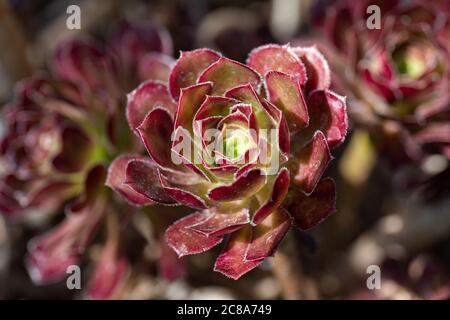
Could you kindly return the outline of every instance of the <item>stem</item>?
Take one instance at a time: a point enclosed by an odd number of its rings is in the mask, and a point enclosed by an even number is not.
[[[315,284],[311,278],[303,273],[303,271],[300,260],[298,246],[292,234],[286,236],[284,247],[279,249],[272,260],[272,270],[281,287],[283,298],[287,300],[300,300],[304,299],[311,300],[315,300],[319,298],[317,289]]]

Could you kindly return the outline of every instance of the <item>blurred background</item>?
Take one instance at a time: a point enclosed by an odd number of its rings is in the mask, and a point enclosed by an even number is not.
[[[450,194],[448,161],[442,157],[430,157],[427,161],[393,164],[371,145],[369,132],[350,118],[352,128],[345,143],[334,151],[335,160],[327,170],[327,174],[336,180],[338,197],[337,212],[313,230],[306,232],[290,231],[295,248],[284,248],[296,262],[295,272],[301,285],[292,285],[288,277],[273,272],[270,261],[235,282],[212,271],[212,262],[218,250],[183,259],[186,270],[173,277],[163,277],[158,271],[157,256],[165,253],[152,241],[152,225],[143,215],[136,215],[127,231],[128,244],[126,251],[133,265],[133,273],[114,297],[123,299],[404,299],[448,299],[450,295]],[[296,44],[321,42],[324,38],[313,18],[313,12],[324,12],[333,1],[291,0],[254,1],[216,0],[115,1],[95,0],[86,1],[0,0],[0,106],[11,100],[14,84],[38,70],[46,69],[52,52],[56,46],[64,40],[81,34],[90,34],[102,41],[118,21],[151,21],[166,28],[172,37],[174,58],[178,57],[179,50],[190,50],[201,47],[214,48],[228,57],[244,62],[248,54],[254,47],[268,43]],[[32,283],[24,266],[24,258],[28,241],[59,221],[57,217],[44,218],[31,215],[16,222],[0,215],[0,299],[69,299],[82,297],[81,290],[68,290],[64,280],[50,285],[36,285]],[[74,4],[81,8],[81,30],[68,30],[66,26],[67,7]],[[371,265],[379,266],[381,271],[381,289],[371,290],[367,288],[367,268]],[[99,254],[95,244],[90,250],[83,265]],[[336,90],[341,95],[352,96],[340,85]]]

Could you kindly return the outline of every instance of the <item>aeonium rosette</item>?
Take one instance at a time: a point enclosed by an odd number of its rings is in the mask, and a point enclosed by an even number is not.
[[[105,185],[108,164],[117,154],[131,150],[139,150],[132,142],[134,138],[127,128],[124,113],[125,93],[147,78],[168,81],[168,74],[172,60],[166,53],[171,53],[170,40],[165,33],[152,25],[132,25],[124,22],[113,33],[108,44],[104,45],[88,37],[71,39],[59,45],[50,63],[50,73],[37,74],[17,85],[13,100],[4,110],[5,133],[1,141],[0,211],[3,215],[19,220],[38,215],[48,216],[59,212],[66,206],[66,217],[55,227],[30,242],[26,263],[32,279],[35,283],[44,284],[56,281],[66,276],[67,267],[78,264],[97,234],[105,229],[105,240],[97,264],[86,293],[91,298],[109,298],[127,274],[128,262],[121,249],[122,229],[118,222],[126,217],[118,213],[125,208],[123,204],[115,201],[110,190]]]
[[[442,154],[450,158],[450,128],[449,43],[448,32],[450,24],[448,3],[437,1],[424,4],[417,1],[363,1],[356,3],[345,0],[338,0],[323,10],[324,14],[318,21],[322,28],[326,37],[326,46],[339,84],[349,92],[351,100],[350,111],[358,125],[367,125],[372,129],[373,137],[377,144],[397,162],[408,159],[421,160],[429,154]],[[381,12],[379,19],[379,28],[370,27],[370,22],[375,18],[368,13],[370,5],[377,5]]]
[[[171,70],[168,86],[154,81],[144,82],[128,96],[127,116],[130,127],[142,140],[150,157],[135,155],[124,155],[115,160],[109,170],[108,185],[136,205],[164,204],[169,205],[184,205],[199,210],[172,224],[166,231],[166,240],[179,256],[201,253],[219,244],[227,234],[229,239],[215,264],[215,270],[235,279],[259,265],[263,260],[273,254],[292,224],[304,230],[313,227],[334,210],[335,192],[334,182],[330,178],[320,179],[331,159],[330,150],[343,141],[347,128],[345,99],[328,89],[330,80],[328,66],[321,54],[313,47],[304,48],[274,45],[266,45],[255,49],[250,53],[246,64],[231,60],[209,49],[200,49],[182,53]]]

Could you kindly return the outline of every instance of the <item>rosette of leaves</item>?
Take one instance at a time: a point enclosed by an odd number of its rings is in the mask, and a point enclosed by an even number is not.
[[[337,82],[343,90],[347,90],[351,98],[350,111],[357,124],[370,127],[374,142],[398,164],[408,160],[421,160],[429,154],[440,154],[450,158],[450,140],[449,51],[449,21],[450,13],[448,5],[445,1],[434,1],[426,4],[415,1],[364,1],[356,3],[344,0],[340,0],[319,9],[316,17],[325,37],[325,47],[329,54]],[[367,11],[370,4],[380,11]],[[373,24],[379,19],[379,30]]]
[[[246,65],[229,59],[210,49],[200,49],[182,53],[171,70],[168,85],[153,81],[144,82],[128,96],[127,117],[131,129],[142,141],[149,155],[123,155],[114,161],[109,171],[107,184],[133,204],[141,206],[157,204],[186,206],[199,210],[177,221],[166,230],[166,240],[180,257],[203,252],[219,244],[227,235],[227,241],[213,268],[231,278],[236,279],[257,266],[266,258],[274,254],[280,242],[292,225],[304,230],[314,226],[333,212],[335,203],[335,184],[330,178],[321,178],[332,157],[329,151],[343,141],[347,129],[346,106],[344,98],[329,90],[330,78],[327,62],[315,47],[306,48],[275,45],[266,45],[255,49],[250,53]],[[213,139],[207,133],[216,132]]]
[[[167,81],[172,60],[168,55],[171,51],[170,39],[165,32],[151,25],[134,25],[123,23],[116,28],[107,44],[103,45],[88,37],[71,39],[59,45],[50,62],[50,72],[39,74],[18,84],[12,101],[4,108],[5,133],[1,142],[1,152],[2,172],[0,182],[0,212],[14,220],[22,220],[33,215],[52,215],[58,212],[65,206],[66,217],[56,226],[30,241],[26,263],[30,276],[35,283],[44,284],[60,280],[67,275],[66,271],[69,266],[78,264],[98,233],[104,228],[104,242],[91,277],[86,294],[92,298],[110,298],[129,271],[129,263],[121,248],[123,230],[119,222],[128,218],[118,212],[130,210],[112,197],[112,193],[105,185],[108,164],[117,154],[131,150],[138,150],[127,127],[124,115],[124,107],[127,92],[143,80],[152,79]]]

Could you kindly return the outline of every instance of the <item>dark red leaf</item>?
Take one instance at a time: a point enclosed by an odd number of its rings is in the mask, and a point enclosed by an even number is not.
[[[333,180],[329,178],[325,178],[318,183],[312,194],[308,195],[300,191],[293,191],[293,202],[289,205],[288,210],[292,217],[295,225],[302,230],[307,230],[317,225],[335,211],[335,205],[336,197],[335,184]]]
[[[293,179],[294,184],[300,187],[307,193],[309,193],[313,191],[318,181],[319,181],[332,158],[326,139],[323,133],[318,130],[314,135],[313,139],[296,154],[290,169]]]
[[[253,236],[246,255],[246,260],[251,261],[259,261],[273,255],[282,240],[288,231],[291,225],[291,219],[287,211],[282,208],[278,208],[269,215],[256,226],[253,229]]]
[[[181,89],[191,86],[197,83],[197,80],[200,74],[209,66],[220,58],[220,54],[208,49],[199,49],[187,52],[181,52],[180,57],[174,66],[170,75],[169,82],[170,93],[175,100],[179,99]]]
[[[245,261],[247,251],[252,239],[252,227],[248,225],[232,234],[225,247],[215,262],[214,271],[220,272],[226,276],[236,280],[246,273],[258,266],[263,260]]]
[[[187,255],[202,253],[212,248],[221,242],[223,238],[214,236],[208,237],[197,232],[189,228],[189,226],[200,222],[207,218],[206,214],[201,211],[187,216],[177,221],[166,230],[165,237],[168,244],[177,254],[180,257]]]

